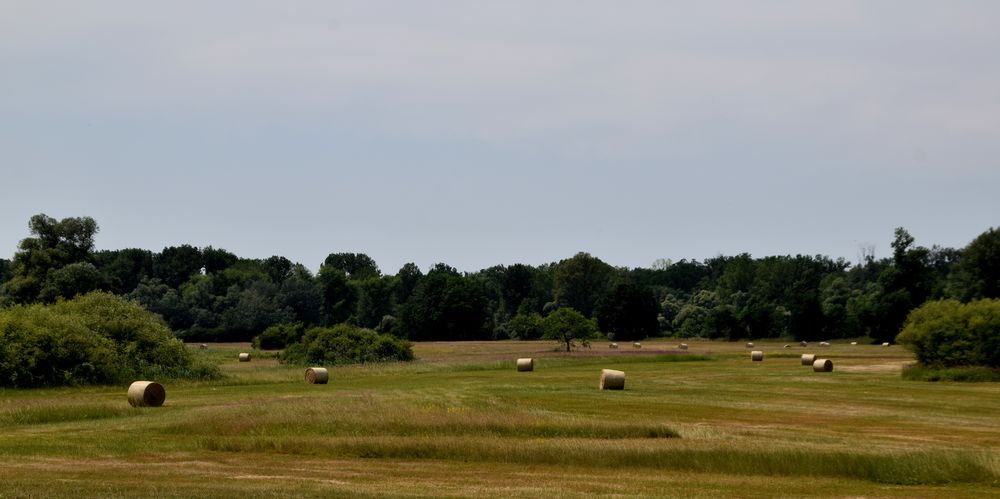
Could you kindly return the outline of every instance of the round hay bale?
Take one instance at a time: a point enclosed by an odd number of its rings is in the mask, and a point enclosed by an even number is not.
[[[641,349],[642,347],[641,343],[639,342],[634,342],[633,345],[633,347],[637,349]]]
[[[240,353],[238,359],[239,357],[239,362],[248,362],[252,359],[250,353]]]
[[[752,351],[751,354],[751,359],[756,362],[763,361],[764,355],[762,351]]]
[[[830,343],[826,342],[821,342],[820,341],[819,346],[824,347],[829,347],[830,345]]]
[[[889,342],[885,342],[881,345],[884,347],[889,347],[890,345],[890,343]]]
[[[815,354],[803,354],[801,357],[801,364],[804,365],[812,365],[815,360]]]
[[[528,371],[533,371],[533,358],[519,358],[516,363],[517,365],[517,371],[521,372]]]
[[[618,344],[614,342],[613,342],[609,344],[609,348],[612,349],[618,349]]]
[[[681,343],[678,348],[682,350],[686,350],[689,348],[687,344],[685,343]]]
[[[129,404],[134,407],[159,407],[165,402],[165,389],[158,383],[150,381],[136,381],[131,384],[128,390],[127,395]]]
[[[755,345],[751,342],[747,342],[746,344],[746,348],[753,348],[754,346]]]
[[[805,341],[801,341],[800,344],[800,346],[805,347],[809,346],[807,345],[809,344]]]
[[[788,344],[786,344],[782,347],[785,348],[787,348],[785,349],[792,347]]]
[[[813,363],[813,368],[814,372],[832,372],[833,368],[833,364],[831,360],[827,359],[816,359]]]
[[[208,347],[208,345],[204,343],[203,343],[198,347],[201,349],[207,349]]]
[[[855,341],[852,342],[850,342],[850,345],[856,345],[859,343]]]
[[[607,369],[602,369],[599,386],[601,390],[623,390],[625,383],[625,373],[622,371]]]
[[[327,384],[329,380],[329,373],[327,369],[322,367],[311,367],[305,370],[304,378],[306,383],[311,384]]]

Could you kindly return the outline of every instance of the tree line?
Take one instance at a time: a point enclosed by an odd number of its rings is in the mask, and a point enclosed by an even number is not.
[[[409,262],[392,274],[383,273],[374,260],[363,253],[330,253],[315,274],[303,265],[278,255],[263,259],[242,258],[224,249],[183,244],[155,252],[147,249],[93,250],[98,225],[91,217],[52,218],[40,213],[29,220],[30,236],[22,240],[11,260],[0,259],[0,305],[53,302],[98,289],[131,298],[159,315],[179,337],[193,341],[248,341],[269,327],[281,324],[328,327],[346,323],[416,341],[443,340],[533,339],[542,336],[542,319],[562,308],[570,308],[595,321],[600,331],[622,342],[658,335],[731,339],[788,337],[803,340],[868,337],[876,342],[893,341],[910,311],[929,300],[952,298],[962,301],[1000,297],[1000,232],[990,228],[961,249],[919,246],[904,228],[895,229],[891,257],[876,259],[869,253],[857,264],[820,255],[753,257],[747,254],[675,262],[659,261],[649,268],[617,268],[583,251],[558,262],[535,266],[523,264],[499,265],[466,274],[442,262],[424,271]]]

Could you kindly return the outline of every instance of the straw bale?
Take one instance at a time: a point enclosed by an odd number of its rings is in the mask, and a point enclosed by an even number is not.
[[[762,351],[752,351],[751,354],[751,359],[756,362],[763,361],[764,355]]]
[[[613,342],[609,344],[609,348],[612,349],[618,349],[618,344],[615,342]]]
[[[134,407],[158,407],[162,405],[165,400],[165,389],[158,383],[150,381],[136,381],[131,384],[127,392],[127,396],[129,404]]]
[[[239,362],[248,362],[252,359],[250,353],[245,353],[245,352],[239,354]]]
[[[623,390],[625,383],[625,373],[622,371],[607,369],[602,369],[599,386],[601,390]]]
[[[204,343],[203,343],[198,347],[201,349],[207,349],[208,347],[208,345]]]
[[[809,346],[807,345],[809,344],[805,341],[801,341],[800,344],[800,346],[805,347]]]
[[[832,372],[833,368],[833,364],[831,360],[827,359],[816,359],[813,363],[813,368],[814,372]]]
[[[806,366],[811,365],[812,365],[815,360],[815,354],[803,354],[801,357],[801,364]]]
[[[640,342],[634,342],[633,345],[633,347],[637,349],[641,349],[642,346]]]
[[[521,372],[528,371],[533,371],[533,358],[519,358],[516,363],[517,365],[517,371]]]
[[[830,343],[826,342],[821,342],[820,341],[819,346],[823,347],[827,347],[830,346]]]
[[[855,341],[852,342],[850,342],[850,345],[856,345],[859,343]]]
[[[679,345],[679,349],[683,350],[687,350],[689,348],[687,344],[686,343],[682,343]]]
[[[754,343],[750,342],[747,342],[746,344],[746,348],[752,348],[754,347]]]
[[[890,345],[890,343],[889,342],[885,342],[881,345],[884,347],[889,347]]]
[[[322,367],[311,367],[305,370],[304,378],[306,383],[311,384],[327,384],[329,380],[329,373],[327,369]]]

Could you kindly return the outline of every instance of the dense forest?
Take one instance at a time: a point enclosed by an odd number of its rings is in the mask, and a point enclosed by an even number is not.
[[[619,268],[585,252],[540,267],[522,264],[500,265],[465,274],[442,262],[424,271],[409,262],[393,274],[384,274],[373,259],[361,253],[330,253],[316,273],[280,255],[264,259],[244,259],[224,249],[183,244],[155,252],[145,249],[93,250],[98,224],[88,216],[57,220],[40,213],[29,220],[30,236],[22,240],[12,260],[0,259],[0,306],[27,303],[50,303],[97,289],[129,297],[162,317],[179,338],[194,341],[247,341],[273,325],[330,326],[347,323],[414,340],[530,339],[540,337],[539,318],[567,306],[596,321],[601,331],[620,341],[660,335],[730,339],[784,337],[805,340],[868,337],[874,342],[893,341],[910,311],[931,299],[953,298],[966,302],[979,298],[1000,298],[1000,232],[990,228],[961,249],[919,246],[904,228],[894,230],[891,257],[876,260],[870,252],[857,264],[824,256],[717,256],[703,260],[659,261],[650,268]]]

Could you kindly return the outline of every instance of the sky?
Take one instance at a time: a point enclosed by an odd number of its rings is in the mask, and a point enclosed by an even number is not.
[[[223,248],[246,258],[282,255],[315,271],[330,252],[363,252],[375,259],[384,273],[393,274],[407,261],[426,269],[439,261],[469,272],[499,264],[555,262],[584,250],[615,266],[648,267],[657,259],[701,259],[747,252],[754,256],[820,254],[857,262],[861,248],[873,246],[877,257],[890,256],[894,228],[904,226],[922,246],[961,247],[1000,221],[1000,1],[667,1],[518,0],[494,1],[172,1],[0,1],[0,258],[12,258],[32,216],[93,217],[99,224],[96,249],[146,248],[155,251],[182,244]]]

